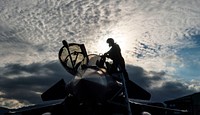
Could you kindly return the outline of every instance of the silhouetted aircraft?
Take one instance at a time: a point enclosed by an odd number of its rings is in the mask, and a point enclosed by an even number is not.
[[[83,115],[111,115],[115,114],[122,115],[137,115],[142,113],[146,111],[151,113],[155,112],[156,115],[160,114],[162,115],[166,114],[166,111],[172,111],[185,112],[185,111],[169,109],[165,108],[162,103],[156,103],[148,102],[151,96],[148,92],[130,80],[125,82],[122,72],[117,68],[115,72],[111,71],[110,72],[109,63],[103,55],[87,54],[84,44],[70,43],[69,44],[63,39],[63,45],[59,52],[59,59],[64,68],[71,74],[75,77],[71,81],[67,83],[62,79],[42,94],[41,97],[44,103],[32,106],[24,107],[17,109],[3,109],[5,115],[43,115],[74,115],[78,114]],[[132,100],[129,99],[132,98]]]

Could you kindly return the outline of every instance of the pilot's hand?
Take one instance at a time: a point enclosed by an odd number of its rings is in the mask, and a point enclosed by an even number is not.
[[[104,56],[107,56],[108,54],[109,53],[104,53]]]
[[[106,57],[107,55],[105,52],[102,57]]]

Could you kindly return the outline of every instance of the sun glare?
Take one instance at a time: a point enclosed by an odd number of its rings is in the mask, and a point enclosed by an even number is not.
[[[103,39],[99,39],[97,45],[98,51],[100,54],[104,54],[106,52],[110,49],[107,43],[106,42],[107,38]]]
[[[104,36],[97,41],[97,45],[98,51],[100,54],[103,53],[107,52],[110,48],[109,46],[106,42],[107,39],[109,38],[113,38],[116,44],[117,43],[120,47],[122,52],[120,53],[124,54],[126,51],[126,50],[130,48],[129,43],[130,45],[130,41],[127,41],[127,39],[128,39],[126,35],[116,31],[113,32]]]
[[[116,43],[120,46],[122,55],[123,55],[124,59],[128,62],[133,63],[134,58],[133,60],[132,54],[129,54],[134,50],[133,48],[136,42],[138,37],[139,37],[139,35],[137,31],[133,31],[135,30],[132,28],[129,29],[127,26],[120,26],[122,25],[120,22],[120,24],[108,29],[105,29],[104,34],[105,35],[103,35],[99,38],[98,39],[97,43],[97,47],[96,51],[99,53],[103,53],[107,52],[110,48],[108,44],[107,45],[106,40],[109,38],[113,38],[115,42]]]

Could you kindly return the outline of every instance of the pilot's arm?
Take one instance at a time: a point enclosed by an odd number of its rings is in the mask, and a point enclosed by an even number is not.
[[[104,56],[110,58],[110,54],[109,56],[110,52],[109,50],[108,52],[104,53]]]

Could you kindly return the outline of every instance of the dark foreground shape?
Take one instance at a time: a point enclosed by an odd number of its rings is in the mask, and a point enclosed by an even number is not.
[[[74,76],[74,77],[71,81],[67,83],[62,79],[42,94],[41,97],[44,103],[36,105],[21,108],[17,109],[3,109],[3,115],[80,115],[129,115],[137,115],[141,114],[144,110],[151,113],[156,113],[156,115],[165,113],[165,108],[161,108],[160,105],[156,105],[152,106],[151,103],[147,103],[137,102],[134,100],[130,100],[130,98],[144,100],[149,100],[151,96],[148,92],[130,80],[125,82],[122,72],[118,71],[112,74],[107,71],[105,59],[102,59],[102,56],[94,54],[87,55],[87,53],[84,44],[71,43],[69,44],[65,41],[63,41],[63,45],[60,50],[58,55],[60,61],[62,65],[66,70],[68,72]]]

